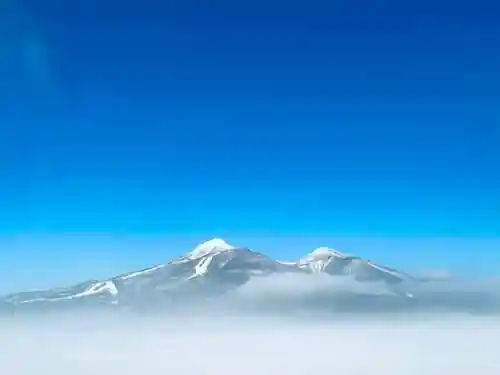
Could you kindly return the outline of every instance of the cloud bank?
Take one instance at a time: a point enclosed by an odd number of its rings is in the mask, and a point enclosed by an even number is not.
[[[188,285],[193,288],[174,290],[172,295],[153,290],[148,293],[122,295],[116,304],[111,303],[104,293],[99,300],[73,299],[42,304],[0,305],[0,312],[5,316],[34,316],[54,313],[61,314],[97,310],[112,311],[116,313],[131,312],[156,316],[170,313],[191,315],[203,310],[207,315],[266,316],[315,316],[343,314],[353,314],[370,316],[389,313],[406,315],[426,313],[468,313],[500,316],[500,281],[496,279],[484,280],[447,279],[420,282],[406,281],[400,284],[389,284],[381,282],[357,282],[349,276],[332,276],[324,274],[301,274],[287,273],[253,278],[241,286],[221,287],[216,283]]]
[[[6,374],[28,375],[49,373],[53,375],[113,374],[132,375],[149,373],[226,375],[275,374],[333,373],[341,375],[381,374],[388,375],[419,375],[423,374],[452,375],[497,375],[500,370],[500,357],[497,350],[500,345],[500,323],[493,319],[458,316],[392,320],[384,319],[374,320],[288,321],[284,319],[204,318],[201,311],[197,319],[171,315],[161,318],[113,320],[109,317],[91,318],[73,317],[60,321],[24,321],[22,325],[1,323],[2,338],[0,342],[0,372]]]
[[[286,309],[287,313],[305,311],[339,312],[340,311],[365,313],[384,312],[455,312],[500,313],[500,281],[495,279],[487,280],[467,280],[451,279],[422,282],[404,282],[399,285],[390,285],[380,282],[357,282],[349,277],[335,277],[323,274],[313,275],[287,274],[277,275],[261,278],[255,278],[221,298],[216,303],[224,302],[230,306],[256,310]]]

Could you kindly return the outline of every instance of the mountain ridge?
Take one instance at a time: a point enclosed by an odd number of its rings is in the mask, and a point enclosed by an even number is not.
[[[1,298],[0,302],[14,305],[37,304],[90,300],[111,304],[126,304],[133,300],[143,301],[146,296],[152,300],[160,299],[165,296],[198,294],[202,292],[208,295],[221,294],[245,284],[253,278],[285,273],[298,274],[313,274],[320,273],[339,276],[349,276],[360,282],[383,282],[396,294],[403,293],[395,286],[412,277],[405,274],[352,255],[345,254],[327,247],[320,247],[293,262],[277,261],[264,254],[242,247],[236,247],[219,238],[213,238],[197,246],[192,250],[165,263],[159,264],[140,270],[133,271],[102,280],[89,280],[67,287],[10,294]]]

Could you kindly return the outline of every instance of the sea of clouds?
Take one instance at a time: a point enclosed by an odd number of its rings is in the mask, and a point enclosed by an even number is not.
[[[206,315],[201,311],[197,314],[154,316],[71,315],[48,318],[3,321],[0,325],[0,373],[21,375],[44,374],[58,375],[109,374],[137,375],[149,373],[226,375],[275,374],[334,373],[340,375],[376,374],[393,375],[449,374],[456,375],[496,375],[500,373],[500,320],[492,317],[476,317],[458,314],[410,316],[347,319],[289,319],[285,317],[248,317]]]

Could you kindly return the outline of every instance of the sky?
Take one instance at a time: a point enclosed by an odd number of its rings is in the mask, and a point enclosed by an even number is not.
[[[500,15],[493,2],[477,2],[329,1],[130,0],[126,1],[1,0],[0,9],[0,274],[11,277],[1,290],[62,283],[82,277],[103,275],[162,261],[186,251],[205,239],[216,237],[258,245],[277,258],[294,258],[318,246],[346,247],[351,251],[408,268],[435,267],[500,272],[500,104]]]

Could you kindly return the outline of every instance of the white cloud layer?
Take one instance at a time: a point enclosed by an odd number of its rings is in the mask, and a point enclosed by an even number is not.
[[[202,311],[197,317],[125,318],[117,321],[110,318],[70,317],[66,319],[0,323],[2,335],[0,342],[0,373],[22,375],[44,374],[59,375],[97,375],[112,374],[131,375],[151,373],[224,375],[277,374],[295,375],[307,373],[334,373],[340,375],[382,374],[387,375],[420,375],[424,374],[451,375],[496,375],[500,373],[500,324],[499,320],[461,316],[436,316],[431,318],[373,319],[332,321],[288,321],[284,319],[202,318]]]

